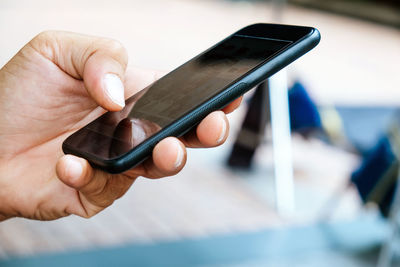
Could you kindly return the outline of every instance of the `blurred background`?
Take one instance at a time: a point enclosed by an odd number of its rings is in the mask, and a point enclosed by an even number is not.
[[[102,213],[88,220],[73,216],[50,222],[40,222],[17,218],[0,223],[0,266],[162,266],[377,266],[400,266],[398,237],[400,197],[396,195],[398,170],[400,86],[400,3],[395,0],[293,0],[289,1],[189,0],[85,0],[54,1],[48,0],[0,0],[0,66],[4,65],[18,50],[39,32],[50,29],[70,31],[113,38],[122,42],[129,52],[130,65],[169,71],[244,26],[258,22],[306,25],[318,28],[322,36],[319,46],[289,66],[286,71],[291,127],[291,153],[287,153],[293,172],[293,190],[288,191],[293,199],[293,207],[283,213],[278,207],[276,167],[271,128],[268,117],[254,133],[261,138],[257,146],[246,146],[246,138],[239,134],[249,116],[248,108],[254,99],[250,91],[240,109],[230,115],[231,134],[226,144],[219,148],[189,150],[187,167],[177,176],[159,180],[138,179],[126,195]],[[255,114],[268,113],[269,104],[255,109]]]

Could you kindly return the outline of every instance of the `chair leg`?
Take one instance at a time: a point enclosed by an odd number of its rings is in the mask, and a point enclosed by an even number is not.
[[[240,130],[228,159],[228,166],[236,168],[250,169],[255,152],[263,139],[266,126],[270,121],[270,112],[269,91],[268,82],[265,82],[258,85],[248,104],[248,108]]]

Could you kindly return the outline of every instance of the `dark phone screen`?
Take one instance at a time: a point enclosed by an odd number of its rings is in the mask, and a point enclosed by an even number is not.
[[[277,40],[234,35],[208,51],[184,64],[127,100],[124,109],[118,112],[108,112],[77,132],[65,141],[67,145],[85,153],[93,154],[105,159],[110,159],[118,157],[124,154],[177,119],[183,116],[226,88],[235,81],[292,42]]]

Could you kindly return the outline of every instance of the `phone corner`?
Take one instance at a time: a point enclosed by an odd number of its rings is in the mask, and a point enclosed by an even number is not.
[[[315,45],[318,45],[321,39],[321,35],[320,31],[316,28],[311,28],[313,29],[311,35],[312,39],[315,41]]]

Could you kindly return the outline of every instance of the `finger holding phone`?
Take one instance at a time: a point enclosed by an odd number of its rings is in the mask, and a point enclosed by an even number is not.
[[[85,159],[71,155],[64,155],[61,149],[61,144],[68,136],[105,112],[121,110],[125,105],[125,99],[162,76],[156,72],[137,69],[126,69],[128,61],[126,50],[117,42],[113,40],[64,32],[45,32],[38,35],[20,50],[0,71],[0,220],[16,216],[42,220],[50,220],[73,214],[84,217],[91,217],[110,205],[125,193],[138,176],[157,178],[176,174],[184,167],[186,160],[186,147],[210,147],[222,144],[228,135],[228,122],[224,112],[217,111],[210,114],[192,131],[182,138],[169,137],[164,139],[157,144],[152,152],[153,156],[131,170],[118,174],[110,174],[92,167]],[[240,98],[225,108],[226,113],[233,111],[240,103]],[[118,128],[116,134],[122,134]]]

